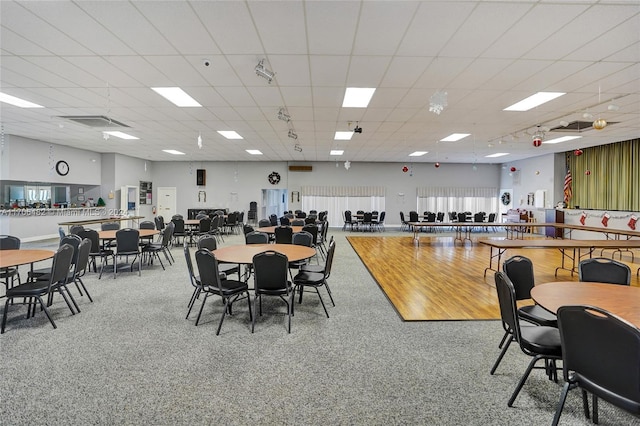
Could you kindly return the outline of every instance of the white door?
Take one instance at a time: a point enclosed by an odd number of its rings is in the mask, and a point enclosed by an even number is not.
[[[172,216],[176,214],[177,206],[177,202],[176,187],[159,187],[157,190],[158,204],[157,215],[163,216],[165,222],[170,221]]]

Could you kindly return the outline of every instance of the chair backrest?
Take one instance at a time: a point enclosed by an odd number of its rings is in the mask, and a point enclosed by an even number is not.
[[[174,234],[178,234],[183,235],[185,232],[185,224],[183,219],[181,218],[176,218],[171,220],[171,221],[174,225]]]
[[[178,220],[176,219],[184,220],[184,219],[183,215],[179,214],[174,214],[171,219],[171,221]]]
[[[53,258],[49,286],[56,283],[65,281],[66,282],[69,276],[69,271],[70,271],[75,250],[73,246],[67,243],[60,245]]]
[[[210,251],[206,249],[200,249],[196,251],[195,257],[198,268],[200,281],[201,285],[205,287],[213,287],[219,289],[220,293],[222,294],[221,282],[217,259],[216,259],[214,254]]]
[[[207,216],[205,215],[204,217],[200,219],[199,226],[199,232],[201,233],[205,233],[210,231],[211,227],[211,219]]]
[[[290,221],[292,227],[293,226],[304,226],[305,222],[304,219],[297,218]]]
[[[383,223],[385,219],[386,213],[386,211],[381,211],[379,215],[378,220],[379,223]]]
[[[253,211],[253,212],[257,211],[257,202],[253,201],[251,203],[250,201],[250,206],[249,211]]]
[[[289,218],[285,216],[282,216],[280,219],[280,225],[284,226],[289,225],[291,223]]]
[[[483,213],[482,213],[479,212],[474,214],[473,219],[474,222],[482,222],[484,217]]]
[[[534,277],[534,273],[532,261],[528,258],[520,255],[515,255],[508,259],[503,264],[503,271],[508,277],[514,287],[517,300],[531,299],[530,293],[535,284]]]
[[[318,213],[318,220],[322,222],[325,220],[327,213],[326,211],[322,211]]]
[[[0,235],[0,250],[20,249],[21,240],[17,237],[8,235]]]
[[[439,222],[443,222],[444,220],[445,213],[443,212],[438,212],[436,216],[436,221]]]
[[[267,227],[272,226],[270,220],[268,219],[261,219],[259,222],[258,226],[261,227]]]
[[[589,282],[599,282],[626,285],[630,285],[631,277],[631,269],[625,264],[612,259],[602,258],[592,258],[583,260],[579,264],[579,280]]]
[[[236,212],[232,212],[227,215],[226,223],[230,226],[235,226],[237,223],[237,216]]]
[[[304,231],[310,233],[313,239],[312,244],[315,246],[317,244],[319,229],[318,225],[314,224],[305,224],[307,225],[303,226],[302,231]]]
[[[285,226],[279,226],[275,228],[275,242],[279,244],[292,244],[292,238],[293,232],[291,227]]]
[[[243,227],[243,234],[245,235],[249,233],[254,231],[255,230],[252,225],[244,224]]]
[[[428,222],[435,222],[436,220],[436,213],[431,212],[429,213],[428,214],[426,220]]]
[[[296,245],[300,245],[310,247],[312,247],[313,243],[313,238],[312,234],[308,232],[303,230],[304,231],[298,232],[293,234],[292,239],[292,244]]]
[[[461,212],[457,214],[458,222],[464,222],[468,221],[466,219],[467,217],[466,212]]]
[[[139,232],[137,229],[129,228],[124,228],[116,232],[117,253],[137,253],[139,250]]]
[[[325,280],[328,279],[331,273],[332,265],[334,257],[335,249],[336,245],[335,241],[332,236],[332,238],[329,244],[324,270]]]
[[[139,223],[139,229],[149,229],[153,230],[156,229],[155,223],[151,221],[144,221]]]
[[[268,244],[269,242],[269,235],[265,233],[257,231],[253,231],[245,235],[245,240],[246,244]]]
[[[77,276],[82,276],[85,272],[89,262],[90,253],[92,249],[92,243],[90,239],[86,238],[82,240],[79,246],[75,274]]]
[[[121,222],[107,222],[101,224],[101,230],[118,230],[121,228],[120,223]]]
[[[257,293],[288,289],[288,260],[286,255],[273,251],[266,251],[256,254],[253,258],[254,282],[254,288]]]
[[[91,249],[90,254],[99,254],[100,250],[100,241],[98,231],[93,229],[89,229],[85,228],[85,229],[81,231],[78,235],[82,240],[87,239],[91,242]]]
[[[566,380],[573,373],[573,378],[581,388],[615,405],[634,413],[640,412],[640,336],[640,329],[620,318],[600,308],[585,306],[561,306],[557,313],[563,355],[563,371]]]
[[[203,212],[199,213],[198,213],[195,218],[196,220],[200,220],[204,218],[204,217],[208,217],[208,215],[207,215]]]
[[[278,224],[278,220],[277,215],[273,214],[272,214],[269,216],[270,226],[277,226]]]
[[[162,235],[162,246],[168,248],[171,241],[173,237],[175,226],[173,222],[170,222],[170,223],[166,225],[165,229]]]
[[[217,248],[217,242],[215,236],[211,235],[206,235],[197,240],[197,245],[198,249],[207,249],[211,251],[216,250]]]
[[[400,213],[401,223],[404,223],[405,221],[405,217],[404,212],[401,211]]]
[[[412,222],[418,222],[419,220],[417,211],[410,211],[409,214],[409,221]]]
[[[82,225],[72,225],[69,231],[70,234],[74,234],[78,235],[80,231],[84,229],[84,226]]]
[[[64,237],[60,240],[60,247],[64,244],[69,244],[73,248],[74,252],[72,258],[72,265],[77,265],[79,247],[82,241],[82,239],[77,235],[73,234],[69,234]]]
[[[351,222],[352,220],[352,212],[350,210],[346,210],[344,213],[344,217],[346,222]]]
[[[521,339],[520,326],[517,314],[517,308],[516,303],[515,290],[513,285],[505,273],[499,271],[496,272],[494,277],[499,303],[501,317],[502,321],[505,325],[506,329],[511,330],[516,341],[520,344]]]
[[[193,265],[190,253],[190,250],[188,240],[187,242],[186,238],[183,244],[183,249],[188,270],[190,282],[191,282],[192,286],[196,287],[200,284],[199,283],[194,273]]]
[[[58,227],[60,228],[58,229],[60,238],[62,238],[66,235],[64,229],[62,227]]]
[[[163,230],[165,226],[165,224],[163,216],[159,215],[154,218],[155,226],[156,224],[156,229],[161,230]]]
[[[496,213],[490,213],[488,216],[488,222],[493,223],[491,222],[495,222],[496,218]]]
[[[370,212],[365,212],[363,216],[363,223],[371,223],[373,218],[373,214]]]

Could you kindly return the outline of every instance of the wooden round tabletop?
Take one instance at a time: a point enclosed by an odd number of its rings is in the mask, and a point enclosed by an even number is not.
[[[271,226],[269,227],[261,227],[254,230],[256,231],[263,232],[269,234],[275,234],[275,228],[279,227],[277,226]],[[301,232],[303,227],[301,226],[290,226],[292,229],[293,233]]]
[[[17,249],[13,250],[0,250],[0,268],[4,268],[28,264],[48,259],[54,256],[55,252],[50,250],[30,249]]]
[[[555,314],[560,306],[571,305],[587,305],[602,308],[618,316],[635,325],[640,327],[640,287],[604,283],[582,282],[553,282],[534,286],[531,292],[532,300]]]
[[[251,264],[255,255],[262,252],[272,250],[286,255],[290,262],[297,261],[310,258],[316,254],[315,249],[305,246],[289,244],[248,244],[246,245],[238,245],[223,247],[213,251],[214,254],[220,262],[240,264]]]
[[[116,239],[116,232],[119,230],[106,230],[102,231],[98,231],[99,238],[102,239],[111,240]],[[153,236],[159,234],[159,231],[154,229],[138,229],[140,238]]]

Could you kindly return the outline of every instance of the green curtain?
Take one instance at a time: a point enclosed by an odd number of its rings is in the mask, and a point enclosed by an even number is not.
[[[608,210],[640,211],[640,139],[626,141],[583,149],[583,155],[576,156],[573,150],[566,153],[568,166],[572,176],[572,188],[573,196],[569,203],[571,207],[578,206],[589,209]]]

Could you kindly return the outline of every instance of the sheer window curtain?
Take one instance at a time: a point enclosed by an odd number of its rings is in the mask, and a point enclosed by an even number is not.
[[[418,188],[417,201],[418,213],[426,211],[435,212],[445,212],[445,221],[447,212],[463,212],[468,211],[472,213],[480,212],[484,212],[488,214],[498,212],[498,189],[490,187],[471,188],[457,187],[424,187]]]
[[[315,208],[318,212],[327,210],[327,216],[330,226],[341,226],[344,222],[344,218],[343,214],[345,210],[351,210],[354,214],[357,210],[370,211],[377,211],[381,212],[385,210],[385,188],[377,186],[333,187],[308,186],[301,188],[301,210],[308,211]]]

